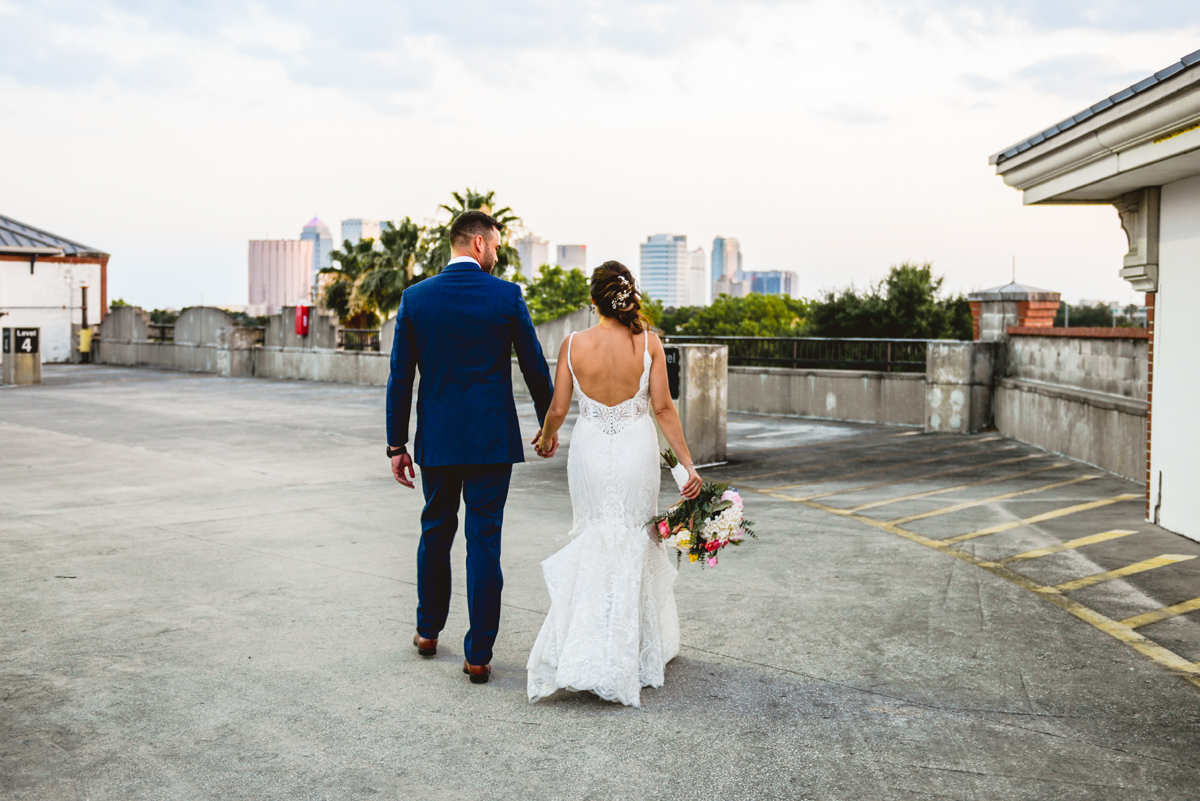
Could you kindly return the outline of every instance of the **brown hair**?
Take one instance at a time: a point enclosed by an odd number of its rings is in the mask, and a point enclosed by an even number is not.
[[[466,247],[475,236],[486,235],[491,229],[495,229],[499,232],[503,232],[503,226],[494,218],[485,212],[477,210],[469,210],[458,216],[451,224],[449,233],[452,244],[461,247]]]
[[[638,289],[631,273],[624,265],[616,261],[607,261],[593,271],[590,289],[591,297],[601,315],[617,320],[635,334],[646,331],[652,326],[649,319],[642,310],[642,294]]]

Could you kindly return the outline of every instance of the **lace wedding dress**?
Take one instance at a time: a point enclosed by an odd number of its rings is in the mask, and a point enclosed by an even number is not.
[[[660,476],[657,432],[650,416],[648,333],[640,385],[635,396],[616,406],[606,406],[587,397],[575,379],[568,342],[568,359],[580,412],[571,437],[568,460],[568,476],[574,515],[571,542],[541,564],[552,604],[527,663],[529,700],[536,701],[560,689],[592,692],[605,699],[639,707],[641,687],[663,685],[665,664],[678,654],[680,635],[673,586],[677,572],[663,546],[648,533],[645,523],[657,513]]]

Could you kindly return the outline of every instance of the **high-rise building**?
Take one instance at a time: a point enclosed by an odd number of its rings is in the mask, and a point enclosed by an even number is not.
[[[341,237],[343,242],[348,241],[356,245],[362,238],[371,238],[378,242],[383,226],[380,221],[364,219],[348,219],[341,222]]]
[[[329,228],[315,216],[312,220],[304,226],[300,240],[313,242],[312,260],[309,283],[313,297],[317,294],[319,283],[318,276],[319,270],[331,267],[330,253],[335,248]]]
[[[708,267],[706,255],[702,247],[689,253],[690,261],[690,268],[688,286],[688,305],[695,306],[706,306],[710,304],[709,293],[710,283],[708,279]]]
[[[744,296],[745,291],[735,294],[733,285],[742,281],[742,257],[739,240],[735,238],[715,237],[713,242],[712,267],[713,298],[723,293],[738,296]]]
[[[298,305],[309,305],[312,301],[312,272],[314,260],[314,241],[310,239],[296,240],[250,240],[249,245],[248,261],[249,301],[251,305],[266,305],[266,314],[276,314],[283,306]]]
[[[572,269],[578,268],[586,274],[587,270],[586,245],[558,245],[556,249],[556,265],[568,271]]]
[[[744,274],[749,280],[751,292],[767,295],[787,295],[791,297],[797,297],[799,279],[797,273],[789,271],[755,271]]]
[[[715,237],[713,242],[712,263],[712,280],[715,284],[722,277],[738,278],[736,274],[742,271],[742,257],[739,240],[735,238]]]
[[[678,307],[689,304],[690,298],[689,287],[690,259],[685,235],[657,234],[648,237],[646,242],[640,245],[640,271],[641,291],[656,300],[660,300],[666,307]]]
[[[515,244],[520,261],[519,271],[524,278],[533,279],[542,265],[550,263],[549,256],[549,241],[530,234],[517,240]]]

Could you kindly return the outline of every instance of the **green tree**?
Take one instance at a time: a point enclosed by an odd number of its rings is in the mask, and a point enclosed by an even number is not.
[[[335,313],[343,326],[351,328],[373,328],[379,324],[378,314],[361,291],[356,291],[356,285],[368,273],[374,269],[380,254],[374,250],[374,239],[367,237],[356,243],[345,240],[342,250],[331,251],[330,258],[337,265],[321,269],[320,274],[334,276],[321,291],[320,304]]]
[[[809,319],[809,335],[824,337],[928,338],[972,339],[972,328],[969,304],[963,295],[946,298],[939,296],[945,277],[933,276],[930,263],[918,265],[903,263],[891,268],[887,277],[861,294],[852,286],[841,290],[825,292],[823,300],[812,302]]]
[[[376,313],[379,318],[385,318],[398,308],[403,291],[420,277],[414,274],[419,254],[422,229],[407,217],[397,223],[390,224],[381,233],[379,240],[381,250],[374,251],[373,261],[354,281],[351,296],[351,305]]]
[[[492,275],[503,276],[510,265],[519,269],[519,257],[516,248],[509,242],[513,227],[520,223],[520,218],[516,217],[509,207],[496,207],[494,190],[481,193],[468,189],[461,193],[452,192],[453,205],[441,204],[438,210],[449,213],[450,220],[432,226],[426,230],[421,253],[423,274],[427,276],[440,272],[451,259],[450,227],[461,214],[469,210],[479,210],[491,215],[503,226],[501,233],[501,243],[497,253],[498,260],[492,271]]]
[[[1070,305],[1068,316],[1066,303],[1060,303],[1054,322],[1055,327],[1065,327],[1069,321],[1070,327],[1100,327],[1104,328],[1119,327],[1139,327],[1143,324],[1140,319],[1134,319],[1139,308],[1135,305],[1126,306],[1120,314],[1115,315],[1109,306],[1102,304],[1095,304],[1091,306],[1079,305]]]
[[[677,327],[677,333],[685,335],[722,336],[797,336],[803,335],[808,311],[808,302],[783,295],[767,295],[752,293],[744,297],[733,297],[723,294],[717,297],[712,305],[698,310],[688,320]]]
[[[575,268],[567,272],[560,266],[542,265],[540,275],[535,279],[526,279],[521,277],[517,280],[524,285],[525,298],[535,325],[550,321],[576,310],[587,307],[590,302],[590,289],[589,280],[580,269]]]

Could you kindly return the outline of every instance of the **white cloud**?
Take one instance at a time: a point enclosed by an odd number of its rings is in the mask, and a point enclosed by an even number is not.
[[[749,267],[798,269],[807,291],[880,277],[893,262],[931,259],[956,290],[1001,283],[1014,252],[1026,280],[1080,295],[1125,299],[1118,274],[1123,238],[1112,208],[1028,208],[986,166],[987,156],[1101,98],[1111,79],[1150,74],[1193,48],[1197,26],[1137,33],[1051,24],[1031,12],[967,25],[961,6],[919,2],[882,6],[872,0],[762,3],[678,2],[396,4],[316,6],[300,3],[178,5],[146,1],[99,9],[86,3],[47,13],[23,6],[0,27],[0,107],[20,109],[19,122],[6,129],[6,147],[17,154],[0,185],[0,212],[112,251],[112,294],[152,306],[245,298],[246,239],[294,236],[315,212],[335,227],[346,216],[428,218],[453,188],[492,188],[539,234],[556,242],[586,242],[593,259],[617,258],[635,267],[638,242],[654,231],[684,233],[707,250],[716,233],[740,237]],[[1102,64],[1062,58],[1111,53]]]

